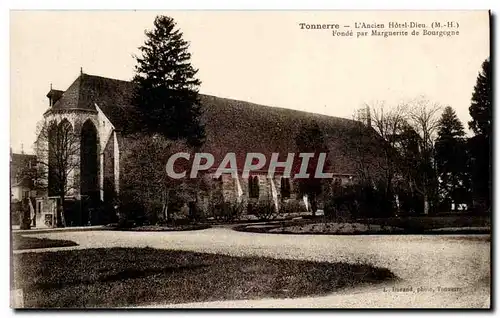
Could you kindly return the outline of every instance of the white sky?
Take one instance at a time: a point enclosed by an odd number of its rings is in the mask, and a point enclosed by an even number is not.
[[[78,76],[82,66],[85,73],[126,80],[132,79],[135,61],[132,56],[143,42],[145,29],[150,29],[156,14],[165,14],[173,17],[184,34],[184,38],[191,43],[192,63],[199,71],[198,76],[202,81],[201,92],[218,96],[348,118],[365,102],[383,101],[392,104],[424,94],[431,100],[454,107],[466,128],[471,95],[481,63],[489,56],[489,34],[488,13],[484,11],[421,12],[411,11],[402,12],[320,11],[309,12],[283,11],[262,12],[196,11],[155,12],[151,11],[93,11],[81,12],[59,11],[11,11],[10,29],[11,41],[11,144],[14,151],[20,151],[23,143],[25,152],[30,152],[35,136],[35,126],[48,106],[46,95],[52,82],[54,89],[65,90]],[[331,36],[331,30],[300,30],[298,23],[338,23],[346,26],[362,21],[380,23],[412,21],[429,24],[434,21],[454,21],[460,23],[459,36],[448,38],[429,37],[365,38],[341,38]]]

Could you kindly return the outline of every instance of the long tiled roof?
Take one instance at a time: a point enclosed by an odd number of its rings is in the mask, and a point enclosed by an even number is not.
[[[270,154],[274,152],[280,153],[280,160],[285,159],[288,152],[298,152],[295,142],[295,138],[303,125],[316,123],[322,131],[329,148],[329,160],[332,166],[330,170],[337,173],[355,173],[356,169],[352,157],[361,155],[375,162],[380,149],[381,141],[372,129],[363,127],[361,131],[359,122],[347,119],[282,108],[259,105],[247,102],[206,95],[200,95],[203,114],[202,120],[205,125],[207,139],[201,151],[213,153],[217,165],[229,151],[236,153],[238,163],[243,163],[245,157],[248,152],[261,152],[270,158]],[[128,121],[134,116],[135,108],[130,104],[134,91],[134,85],[130,82],[91,75],[82,74],[75,81],[64,93],[50,111],[78,109],[94,111],[96,103],[118,130],[126,127]],[[363,154],[358,153],[362,149]]]

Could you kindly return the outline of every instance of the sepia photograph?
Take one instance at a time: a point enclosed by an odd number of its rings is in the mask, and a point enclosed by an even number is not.
[[[10,10],[10,307],[16,309],[184,309],[188,308],[403,309],[443,308],[492,309],[492,268],[491,230],[493,169],[491,32],[492,16],[489,10],[461,11],[207,11],[199,10],[139,11]]]

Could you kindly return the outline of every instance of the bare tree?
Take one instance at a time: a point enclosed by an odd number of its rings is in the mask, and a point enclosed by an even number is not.
[[[431,194],[436,192],[437,180],[436,169],[434,160],[435,142],[437,135],[437,131],[439,124],[439,114],[442,109],[440,104],[430,101],[424,97],[418,97],[410,102],[409,124],[420,137],[419,149],[420,155],[420,168],[418,172],[421,176],[422,181],[420,185],[416,182],[412,182],[412,186],[424,197],[424,215],[429,213],[429,198]]]
[[[383,180],[387,193],[387,195],[392,197],[392,188],[394,179],[400,167],[400,158],[398,154],[395,150],[398,140],[398,136],[400,136],[408,119],[408,104],[403,102],[391,108],[387,108],[385,102],[378,101],[371,105],[365,104],[366,108],[370,110],[370,120],[372,128],[381,136],[385,143],[382,147],[382,162],[377,167],[383,171]]]
[[[80,139],[69,122],[64,120],[58,124],[56,121],[47,121],[45,120],[38,125],[37,137],[34,148],[38,159],[38,163],[41,167],[40,171],[47,178],[40,178],[40,180],[46,180],[46,182],[40,181],[42,187],[46,187],[49,196],[58,196],[60,200],[55,218],[55,224],[58,226],[65,226],[64,214],[65,202],[65,198],[75,187],[76,178],[75,171],[79,166],[79,162],[78,157],[80,153]]]
[[[424,215],[429,213],[429,198],[433,192],[436,179],[435,170],[433,159],[434,155],[434,145],[439,118],[438,114],[441,108],[439,104],[431,102],[422,96],[407,102],[401,102],[394,107],[387,107],[385,102],[381,101],[374,102],[370,105],[365,104],[369,116],[368,125],[372,127],[386,143],[381,147],[383,160],[375,162],[379,171],[383,172],[383,179],[388,197],[392,197],[393,186],[395,178],[400,177],[405,180],[411,191],[419,193],[424,199]]]
[[[442,110],[442,106],[436,102],[431,102],[424,97],[420,97],[412,101],[411,100],[410,123],[412,126],[422,139],[422,151],[432,151],[434,147],[434,143],[437,136],[437,131],[439,124],[439,114]]]
[[[344,142],[342,143],[341,150],[343,154],[352,165],[354,169],[355,178],[359,183],[373,186],[379,177],[379,172],[377,168],[379,168],[379,163],[372,159],[378,159],[378,155],[375,157],[373,151],[380,151],[380,140],[377,140],[376,135],[372,130],[371,113],[370,106],[366,103],[363,108],[356,110],[352,116],[352,126],[343,130],[339,131],[340,135],[344,136]]]

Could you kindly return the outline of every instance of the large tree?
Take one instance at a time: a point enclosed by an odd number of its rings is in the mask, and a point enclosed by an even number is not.
[[[328,154],[328,149],[323,132],[317,123],[314,120],[313,122],[303,123],[299,132],[295,137],[295,142],[298,150],[302,153],[313,153],[314,157],[310,158],[308,164],[306,172],[309,176],[308,178],[295,178],[298,189],[299,195],[306,195],[310,201],[313,215],[314,215],[317,209],[317,205],[318,197],[323,193],[323,179],[316,178],[315,174],[319,161],[319,157],[321,153],[327,153],[324,165],[324,171],[328,171],[329,167]],[[294,170],[298,172],[300,168],[298,165]]]
[[[204,128],[200,121],[201,110],[198,92],[201,81],[196,78],[197,70],[190,63],[189,43],[183,39],[183,33],[179,30],[171,17],[163,16],[157,16],[154,21],[154,29],[145,31],[146,39],[144,45],[139,48],[142,56],[136,56],[137,64],[135,69],[136,73],[133,82],[137,84],[137,90],[135,96],[135,105],[139,107],[143,115],[139,126],[135,130],[142,129],[149,133],[160,133],[172,140],[184,139],[192,146],[198,146],[202,144],[204,139]]]
[[[197,195],[208,188],[204,178],[195,178],[173,179],[166,174],[165,166],[170,156],[176,153],[189,151],[188,147],[184,142],[167,140],[164,136],[157,134],[150,137],[143,134],[133,134],[126,137],[126,145],[123,149],[122,157],[123,161],[123,172],[121,176],[121,185],[120,194],[121,208],[120,212],[125,219],[131,219],[144,216],[151,222],[172,220],[172,210],[176,210],[184,203],[188,204],[197,200]],[[189,175],[190,166],[188,161],[180,160],[176,163],[176,169],[186,170]]]
[[[382,138],[385,142],[381,144],[381,161],[378,167],[381,173],[379,179],[382,184],[385,194],[385,199],[392,203],[394,199],[394,191],[393,187],[395,179],[400,170],[401,158],[395,150],[395,148],[399,140],[398,138],[402,133],[404,128],[407,123],[408,115],[408,107],[407,103],[400,103],[394,107],[387,109],[384,102],[378,102],[370,107],[366,105],[371,111],[370,118],[370,123],[372,127]]]
[[[377,169],[381,172],[377,181],[384,190],[386,200],[390,201],[394,200],[394,187],[397,183],[399,188],[406,188],[410,193],[410,197],[420,197],[422,202],[422,209],[424,214],[428,214],[437,185],[437,181],[433,156],[434,152],[434,141],[438,124],[437,114],[440,109],[440,105],[430,102],[424,96],[400,103],[394,107],[386,107],[383,101],[366,107],[371,111],[368,125],[372,127],[384,141],[380,149],[382,159]],[[421,210],[414,206],[410,210]]]
[[[409,123],[411,127],[419,136],[419,151],[418,164],[414,167],[415,177],[414,181],[420,180],[420,182],[413,182],[413,188],[423,196],[423,202],[424,206],[423,211],[424,214],[429,214],[431,203],[437,199],[436,193],[437,191],[437,178],[434,159],[435,144],[436,134],[439,122],[438,114],[441,109],[440,105],[430,101],[423,96],[417,98],[410,102],[410,116]]]
[[[469,122],[469,128],[471,128],[476,135],[482,135],[489,138],[491,134],[492,106],[492,98],[491,75],[491,67],[489,59],[488,59],[483,62],[481,70],[478,75],[476,84],[472,96],[471,105],[469,108],[469,112],[472,118]]]
[[[483,64],[475,85],[469,110],[472,119],[469,123],[469,126],[473,131],[475,135],[469,141],[469,148],[471,159],[471,165],[473,185],[473,192],[475,201],[484,204],[484,209],[488,209],[491,205],[491,191],[492,181],[491,176],[492,172],[491,161],[491,137],[492,129],[491,125],[492,117],[492,98],[491,75],[491,65],[488,58]]]
[[[438,123],[437,114],[441,108],[437,103],[433,103],[422,96],[402,104],[392,111],[394,115],[375,116],[375,128],[384,139],[388,140],[391,147],[398,153],[392,162],[388,162],[389,166],[397,166],[392,168],[396,171],[399,187],[408,189],[410,198],[418,198],[421,202],[417,207],[414,203],[410,210],[421,211],[425,214],[430,213],[431,204],[436,200],[437,180],[434,157],[434,145]],[[376,123],[381,121],[382,125]]]
[[[467,153],[464,138],[465,134],[463,126],[452,107],[446,106],[439,121],[438,132],[438,136],[435,145],[435,159],[437,172],[439,180],[439,187],[441,199],[449,202],[450,200],[456,202],[466,200],[469,187],[467,163]]]

